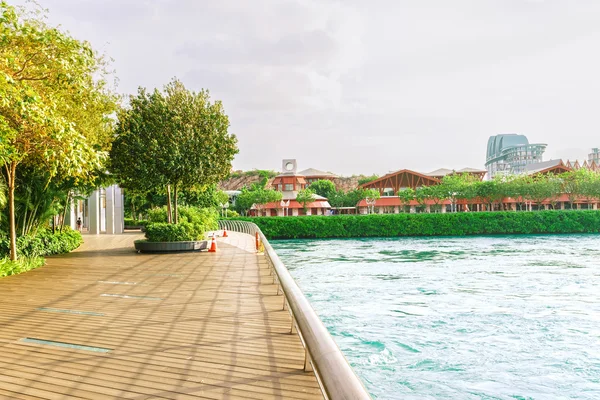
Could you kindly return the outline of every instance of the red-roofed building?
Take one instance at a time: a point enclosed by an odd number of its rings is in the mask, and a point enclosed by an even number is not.
[[[285,159],[282,164],[282,173],[274,178],[272,185],[272,189],[282,192],[282,200],[279,202],[273,202],[258,206],[253,206],[251,210],[251,214],[257,216],[290,216],[313,215],[328,215],[331,208],[327,198],[317,195],[313,196],[313,202],[307,203],[305,208],[301,203],[296,200],[299,190],[302,190],[309,186],[304,175],[297,173],[297,165],[296,160],[290,159]]]

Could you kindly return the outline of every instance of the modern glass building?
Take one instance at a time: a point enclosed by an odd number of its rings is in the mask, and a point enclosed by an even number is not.
[[[597,165],[599,165],[600,163],[600,149],[598,148],[592,148],[592,152],[588,155],[588,163],[592,163],[593,162]]]
[[[546,148],[547,144],[530,144],[526,136],[515,134],[499,134],[501,135],[491,136],[488,141],[486,159],[486,167],[489,179],[493,178],[496,174],[521,174],[527,171],[526,165],[542,162],[543,154]]]

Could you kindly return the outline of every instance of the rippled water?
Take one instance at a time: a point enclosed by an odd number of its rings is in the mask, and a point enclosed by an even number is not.
[[[288,241],[273,241],[273,245],[348,359],[374,397],[381,399],[600,399],[600,235],[565,235],[461,238],[420,238]]]

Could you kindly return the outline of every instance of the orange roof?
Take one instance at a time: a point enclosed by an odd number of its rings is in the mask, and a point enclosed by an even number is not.
[[[413,175],[428,181],[433,184],[440,183],[440,180],[436,178],[422,174],[418,172],[406,169],[401,170],[389,173],[373,181],[368,182],[361,185],[358,187],[364,188],[368,188],[376,186],[376,184],[384,181],[388,179],[402,174]]]

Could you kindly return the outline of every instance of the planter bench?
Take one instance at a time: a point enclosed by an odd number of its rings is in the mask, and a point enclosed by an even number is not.
[[[201,241],[191,241],[169,242],[150,242],[141,240],[134,242],[135,249],[139,252],[148,253],[159,253],[178,252],[199,251],[208,249],[208,241],[205,240]]]

